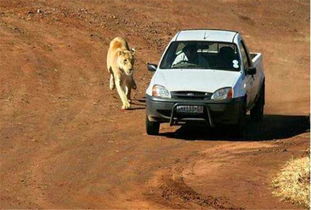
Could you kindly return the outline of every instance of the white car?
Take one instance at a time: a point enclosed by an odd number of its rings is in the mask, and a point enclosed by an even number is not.
[[[155,72],[146,91],[146,130],[148,135],[156,135],[159,133],[160,123],[168,122],[172,125],[182,124],[189,121],[203,121],[212,127],[223,124],[231,125],[238,134],[241,134],[245,125],[245,118],[246,114],[250,109],[250,115],[253,120],[261,120],[263,116],[264,105],[265,101],[265,79],[262,61],[262,55],[259,53],[249,53],[244,41],[240,33],[235,31],[219,30],[184,30],[177,33],[169,43],[158,65],[147,63],[148,70]]]

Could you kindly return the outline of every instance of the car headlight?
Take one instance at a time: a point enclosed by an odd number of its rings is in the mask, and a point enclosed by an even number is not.
[[[227,88],[222,88],[215,91],[212,96],[211,99],[216,100],[220,100],[229,99],[233,98],[233,89],[230,87],[225,87]]]
[[[158,85],[154,85],[152,89],[152,96],[160,97],[165,98],[169,98],[171,97],[170,93],[164,86]]]

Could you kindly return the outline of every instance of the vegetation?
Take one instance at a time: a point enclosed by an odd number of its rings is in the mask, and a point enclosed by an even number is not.
[[[293,159],[287,162],[278,175],[272,182],[275,189],[274,194],[280,197],[284,200],[288,200],[292,202],[303,206],[309,208],[310,194],[310,158],[308,157],[297,159]]]

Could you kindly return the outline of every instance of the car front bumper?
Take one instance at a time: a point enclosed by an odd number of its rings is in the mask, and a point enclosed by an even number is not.
[[[176,99],[171,99],[155,97],[146,95],[146,108],[147,116],[150,121],[165,122],[170,122],[171,125],[179,123],[176,122],[199,121],[205,121],[212,127],[218,124],[237,124],[239,120],[239,117],[244,105],[244,97],[234,98],[229,100],[217,101],[210,100]],[[175,108],[179,105],[196,105],[204,107],[204,113],[200,114],[189,113],[177,113]]]

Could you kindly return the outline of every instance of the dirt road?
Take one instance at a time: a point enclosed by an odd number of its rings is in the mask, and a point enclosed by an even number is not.
[[[0,195],[0,208],[221,208],[301,208],[272,196],[271,179],[288,159],[303,156],[309,148],[309,35],[309,1],[285,0],[236,1],[232,0],[204,1],[171,1],[158,0],[154,1],[136,0],[128,1],[97,0],[91,1],[77,0],[73,1],[55,0],[0,0],[0,7]],[[151,75],[146,69],[146,62],[156,63],[169,40],[177,31],[186,28],[223,28],[241,31],[252,51],[263,52],[266,75],[266,114],[263,123],[249,123],[245,139],[232,139],[224,129],[212,130],[204,128],[162,126],[159,137],[146,136],[144,127],[145,109],[142,99]],[[109,41],[117,35],[128,38],[130,46],[137,49],[136,76],[138,89],[134,94],[134,110],[120,111],[121,104],[115,91],[110,91],[105,61]]]

